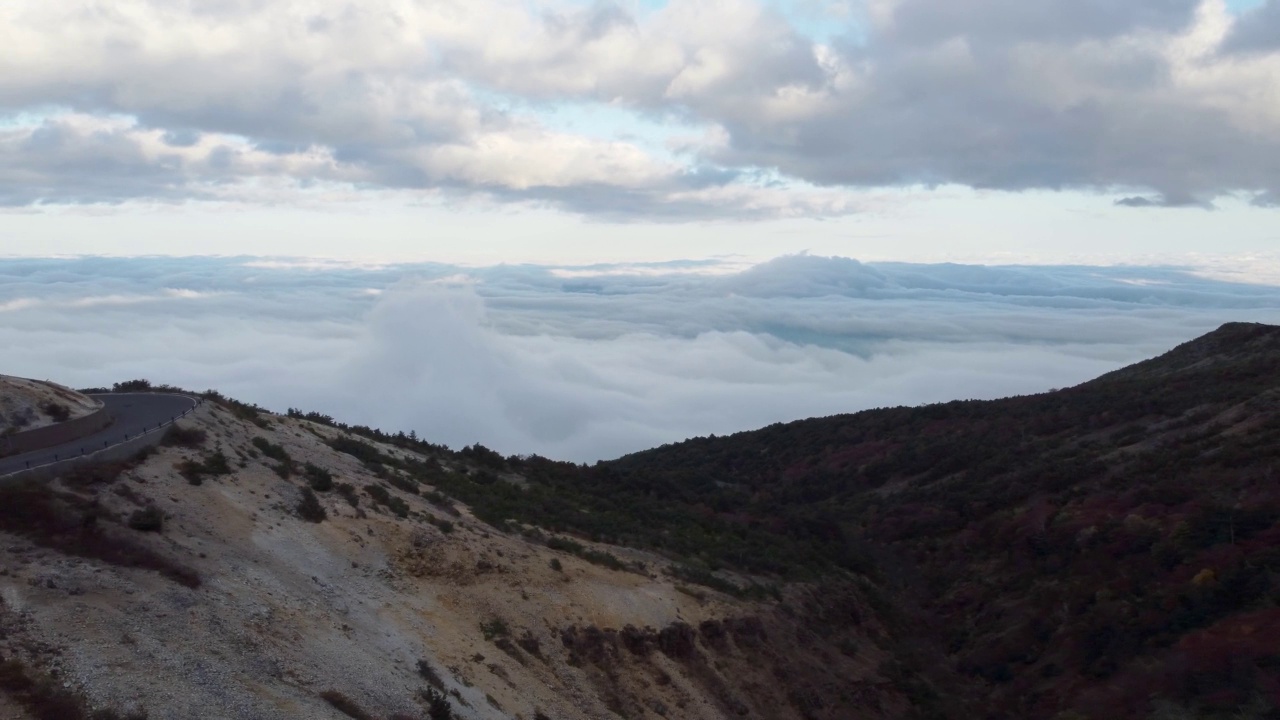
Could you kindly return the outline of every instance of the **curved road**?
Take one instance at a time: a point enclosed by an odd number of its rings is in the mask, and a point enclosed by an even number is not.
[[[0,476],[26,469],[93,452],[123,442],[126,435],[131,439],[148,430],[155,430],[157,425],[169,422],[197,405],[196,398],[179,395],[151,393],[113,394],[90,395],[103,403],[115,420],[106,429],[62,445],[0,459]]]

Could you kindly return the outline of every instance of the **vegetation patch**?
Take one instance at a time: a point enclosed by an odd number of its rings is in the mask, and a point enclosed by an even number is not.
[[[229,474],[233,472],[228,459],[223,452],[219,449],[199,460],[187,460],[179,463],[176,467],[180,474],[192,485],[201,485],[206,475],[218,476]]]
[[[510,631],[504,619],[495,617],[480,623],[480,628],[486,641],[491,641],[497,638],[509,636]]]
[[[130,528],[143,532],[162,532],[165,518],[164,513],[154,505],[149,505],[130,514],[127,523]]]
[[[332,490],[334,486],[334,482],[332,473],[326,469],[309,462],[304,465],[303,474],[307,481],[310,488],[317,492],[326,492]]]
[[[37,720],[147,720],[147,713],[139,711],[123,713],[111,709],[90,710],[86,701],[82,696],[63,687],[62,683],[42,672],[33,670],[17,659],[0,659],[0,691],[25,709]]]
[[[355,702],[339,691],[333,690],[327,690],[320,693],[320,697],[326,702],[340,712],[356,720],[375,720],[373,716],[367,713],[362,709]]]
[[[161,445],[194,449],[203,446],[207,439],[207,434],[203,429],[188,427],[176,423],[169,426],[161,442]]]
[[[336,492],[342,497],[354,508],[359,506],[359,496],[354,486],[349,483],[336,483],[335,488]]]
[[[254,447],[266,457],[278,461],[279,463],[271,468],[282,478],[287,479],[295,472],[295,462],[283,446],[269,441],[265,437],[257,436],[251,441]]]
[[[383,486],[376,484],[368,484],[364,487],[365,491],[374,501],[378,505],[386,507],[399,517],[404,518],[408,516],[409,512],[409,506],[403,499],[393,495]]]
[[[69,555],[91,559],[121,567],[151,570],[184,586],[194,588],[200,585],[199,575],[193,570],[153,550],[134,536],[121,531],[118,520],[100,506],[96,500],[88,500],[75,494],[59,492],[42,483],[20,482],[0,485],[0,530],[21,536],[38,545]]]
[[[308,487],[301,488],[301,498],[296,508],[299,517],[309,522],[318,523],[323,521],[327,518],[327,514],[323,506],[319,501],[315,493]]]
[[[47,401],[39,406],[41,411],[56,423],[66,422],[70,417],[71,411],[67,405],[53,401]]]

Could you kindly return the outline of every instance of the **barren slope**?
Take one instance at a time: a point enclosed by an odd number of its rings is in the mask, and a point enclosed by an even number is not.
[[[0,536],[0,654],[47,673],[97,707],[147,711],[151,718],[344,718],[320,695],[337,692],[373,717],[424,716],[423,690],[434,683],[446,694],[458,718],[748,717],[889,717],[903,714],[905,700],[877,674],[886,657],[874,640],[884,634],[855,593],[840,599],[789,589],[785,604],[739,600],[710,590],[682,586],[666,575],[664,558],[615,547],[604,548],[626,569],[612,569],[584,560],[594,546],[579,538],[577,554],[550,549],[543,532],[499,532],[451,503],[395,468],[366,464],[325,444],[343,432],[296,418],[251,414],[209,402],[185,426],[187,447],[167,446],[113,479],[111,469],[78,473],[55,484],[68,521],[53,541],[29,531]],[[113,536],[138,542],[199,575],[172,568],[159,572],[95,557]],[[309,523],[297,515],[310,464],[331,472],[334,483],[351,485],[355,506],[337,489],[316,493],[328,519]],[[832,612],[865,616],[866,643],[826,636],[813,624]],[[153,505],[165,515],[162,533],[144,533],[119,526],[131,513]],[[377,503],[364,486],[381,487],[387,502]],[[386,457],[407,458],[405,450],[382,446]],[[65,543],[94,532],[86,546]],[[219,474],[218,457],[227,458],[230,472]]]
[[[4,375],[0,375],[0,434],[24,431],[87,415],[99,409],[100,405],[90,398],[64,387],[52,383]]]

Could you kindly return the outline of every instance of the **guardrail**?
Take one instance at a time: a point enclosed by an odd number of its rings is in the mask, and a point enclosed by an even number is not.
[[[80,447],[78,453],[60,459],[56,452],[52,461],[33,466],[28,463],[26,467],[4,474],[0,474],[0,480],[10,481],[21,479],[56,475],[64,470],[83,463],[117,460],[128,458],[145,447],[157,445],[163,438],[162,431],[201,408],[205,403],[204,398],[190,397],[194,404],[188,409],[179,414],[173,415],[169,420],[160,422],[153,427],[146,426],[141,432],[123,433],[119,441],[103,440],[103,448]]]

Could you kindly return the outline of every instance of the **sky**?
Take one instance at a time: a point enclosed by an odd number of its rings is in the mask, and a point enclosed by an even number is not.
[[[760,260],[805,250],[871,259],[1057,262],[1263,252],[1280,238],[1280,0],[661,0],[499,2],[495,0],[288,1],[10,0],[0,10],[0,254],[220,255],[257,254],[468,263],[638,261],[734,255]]]
[[[0,372],[95,386],[134,377],[220,391],[279,410],[293,405],[457,445],[480,442],[503,451],[590,461],[692,436],[869,407],[1047,391],[1153,355],[1230,320],[1280,321],[1280,0],[389,0],[375,4],[341,0],[6,0],[0,17]]]

